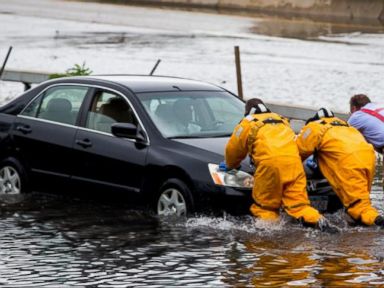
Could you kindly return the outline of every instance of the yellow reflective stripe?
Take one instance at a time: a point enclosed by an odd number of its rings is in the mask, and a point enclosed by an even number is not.
[[[255,118],[251,115],[249,115],[244,118],[249,121],[253,121],[254,119]]]
[[[244,129],[242,126],[239,126],[235,133],[235,135],[238,139]]]

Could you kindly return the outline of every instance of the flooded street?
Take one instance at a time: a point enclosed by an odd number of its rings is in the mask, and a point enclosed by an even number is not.
[[[14,48],[6,68],[31,71],[61,72],[83,62],[96,74],[149,74],[158,59],[162,60],[155,74],[190,78],[210,82],[237,92],[234,56],[234,45],[240,46],[245,98],[260,97],[268,102],[315,107],[327,106],[341,112],[348,112],[348,100],[353,94],[366,93],[375,101],[381,100],[384,89],[384,47],[383,26],[370,24],[338,24],[308,21],[301,19],[258,18],[230,15],[208,14],[204,13],[84,2],[52,0],[34,0],[0,1],[0,57],[4,57],[10,45]],[[6,82],[0,82],[0,99],[9,99],[19,94],[24,89],[22,85]]]
[[[331,235],[297,225],[286,217],[273,224],[256,220],[249,216],[236,217],[224,214],[220,217],[201,214],[184,219],[159,219],[145,211],[128,209],[124,205],[32,193],[19,203],[13,203],[12,199],[0,198],[0,286],[11,287],[253,287],[273,286],[314,287],[342,286],[347,287],[384,287],[384,229],[349,225],[349,220],[342,211],[326,216],[342,231],[338,234]],[[60,72],[84,62],[96,74],[149,74],[157,59],[163,60],[155,74],[185,77],[211,82],[236,92],[233,46],[239,45],[242,53],[243,81],[246,98],[259,96],[269,102],[316,107],[326,106],[341,112],[348,112],[350,95],[366,92],[373,101],[382,101],[384,88],[384,46],[383,27],[379,25],[363,24],[346,25],[271,18],[260,18],[102,4],[52,0],[0,0],[0,60],[10,46],[14,46],[7,69]],[[22,92],[22,84],[0,81],[0,103],[4,104]],[[374,206],[384,213],[384,198],[380,179],[376,178],[371,197]]]
[[[309,286],[313,287],[338,286],[354,287],[384,285],[384,231],[374,228],[348,226],[346,217],[341,211],[327,217],[342,230],[340,234],[330,235],[296,225],[283,217],[279,223],[270,224],[255,220],[248,216],[234,217],[226,215],[219,217],[199,215],[185,219],[159,219],[143,211],[128,210],[120,206],[35,194],[19,204],[2,204],[0,212],[0,272],[0,283],[10,287],[34,286],[43,287],[71,286],[110,287],[168,287],[172,286],[209,287]],[[374,204],[382,209],[383,197],[381,190],[377,187],[373,191]]]

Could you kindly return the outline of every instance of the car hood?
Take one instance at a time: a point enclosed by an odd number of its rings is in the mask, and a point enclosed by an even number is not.
[[[221,137],[219,138],[204,138],[174,139],[174,141],[175,141],[192,146],[215,153],[219,155],[224,157],[224,153],[225,147],[229,139],[229,137]]]
[[[173,139],[173,141],[175,141],[198,148],[204,150],[214,153],[222,157],[223,161],[224,159],[225,147],[229,139],[229,137],[220,137],[218,138],[203,138],[181,139]],[[249,173],[253,174],[254,170],[254,166],[252,165],[250,161],[250,157],[246,157],[242,162],[241,165],[242,169],[240,170],[243,170]]]

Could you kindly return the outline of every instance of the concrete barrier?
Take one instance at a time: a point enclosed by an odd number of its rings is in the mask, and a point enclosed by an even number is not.
[[[315,114],[321,107],[312,108],[300,106],[285,105],[274,103],[266,103],[266,104],[270,110],[286,117],[290,119],[301,120],[305,120],[314,116]],[[344,120],[347,120],[349,114],[337,112],[334,111],[335,115],[336,116]]]
[[[290,119],[290,124],[293,130],[297,133],[299,133],[301,129],[305,124],[306,120],[314,116],[320,107],[312,108],[300,106],[284,105],[276,103],[265,103],[268,108],[272,111],[281,115],[289,119]],[[347,121],[349,115],[345,113],[341,113],[333,111],[337,117],[346,121]]]
[[[26,83],[31,84],[39,83],[45,81],[49,79],[49,73],[38,72],[28,71],[7,70],[6,70],[4,70],[4,72],[1,78],[1,80],[6,81],[10,81]]]
[[[5,70],[4,71],[0,79],[1,80],[5,81],[20,82],[24,84],[25,90],[29,89],[31,86],[31,84],[35,84],[40,83],[49,79],[49,73],[48,73],[29,71],[6,70]]]
[[[319,18],[333,20],[375,20],[384,21],[384,0],[139,0],[124,0],[118,2],[141,5],[145,4],[158,5],[173,5],[193,7],[224,9],[235,9],[244,11],[269,13],[287,15],[303,16],[313,18]]]

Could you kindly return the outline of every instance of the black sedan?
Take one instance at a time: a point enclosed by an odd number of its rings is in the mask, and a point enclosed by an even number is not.
[[[87,191],[92,194],[101,193],[109,197],[115,192],[123,193],[130,203],[150,205],[158,215],[176,214],[183,215],[204,207],[224,207],[236,211],[239,207],[247,209],[251,198],[253,167],[247,158],[243,163],[240,171],[220,172],[217,165],[223,160],[224,147],[234,127],[242,117],[245,103],[226,90],[217,86],[197,81],[168,77],[140,76],[117,76],[91,76],[64,78],[48,81],[28,91],[0,109],[0,194],[18,194],[33,191],[50,192]],[[328,186],[319,189],[315,181],[309,181],[311,195],[323,191],[323,196],[316,195],[312,200],[325,200],[329,192]]]

